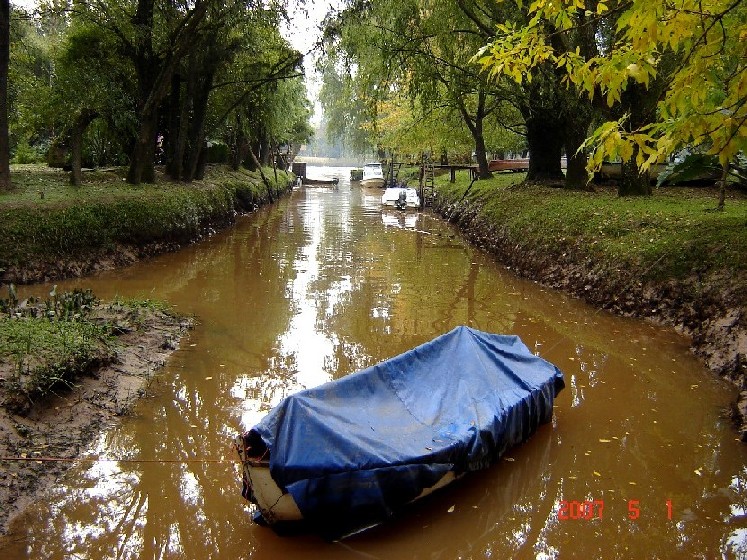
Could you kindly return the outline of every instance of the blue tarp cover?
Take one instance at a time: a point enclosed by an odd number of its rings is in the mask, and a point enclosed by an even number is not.
[[[518,337],[490,334],[466,327],[460,327],[403,354],[343,378],[287,397],[245,436],[250,441],[260,438],[269,451],[271,475],[277,484],[292,495],[305,519],[347,531],[382,521],[451,471],[457,474],[483,468],[498,459],[507,449],[527,439],[539,425],[551,421],[554,397],[564,386],[563,375],[555,366],[531,353]]]

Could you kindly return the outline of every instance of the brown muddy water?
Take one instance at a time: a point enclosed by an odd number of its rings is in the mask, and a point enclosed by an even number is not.
[[[241,219],[236,227],[191,247],[129,268],[59,285],[91,288],[101,297],[161,298],[198,317],[199,325],[182,344],[130,417],[101,437],[85,455],[138,461],[80,462],[18,522],[0,550],[2,558],[200,558],[294,559],[643,558],[743,558],[747,556],[747,452],[722,414],[736,392],[703,368],[688,352],[687,341],[669,331],[641,322],[613,317],[514,276],[432,214],[381,210],[378,191],[365,191],[348,181],[348,168],[309,169],[309,175],[339,175],[339,187],[303,187],[275,205]],[[404,351],[462,324],[497,333],[517,333],[531,349],[564,370],[567,386],[556,401],[555,419],[491,469],[465,477],[386,525],[338,543],[327,543],[314,536],[281,537],[251,522],[250,509],[240,496],[239,476],[230,441],[237,430],[249,427],[286,394],[333,379]]]

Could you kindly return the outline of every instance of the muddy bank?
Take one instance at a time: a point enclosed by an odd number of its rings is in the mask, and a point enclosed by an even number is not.
[[[747,279],[743,273],[739,275],[710,272],[694,273],[683,280],[641,281],[637,273],[620,267],[615,262],[598,262],[583,257],[584,250],[558,246],[555,251],[537,247],[507,235],[505,229],[490,220],[473,206],[462,201],[456,204],[444,197],[437,197],[434,208],[443,217],[456,224],[470,241],[495,255],[499,261],[518,274],[552,288],[561,290],[593,305],[620,315],[645,319],[673,328],[690,339],[692,351],[714,372],[728,379],[740,389],[740,395],[731,413],[742,440],[747,442],[747,304],[743,296]]]
[[[103,271],[128,266],[140,260],[149,258],[161,254],[176,251],[183,247],[200,240],[218,230],[231,225],[233,221],[227,222],[208,228],[202,233],[192,238],[186,238],[182,241],[160,242],[154,242],[141,246],[125,244],[118,244],[103,250],[91,251],[86,254],[57,259],[32,258],[21,266],[15,265],[8,266],[0,275],[0,285],[13,283],[21,285],[48,282],[68,278],[73,278],[91,275]]]
[[[101,305],[93,312],[118,326],[116,359],[112,363],[76,380],[72,388],[35,402],[25,415],[12,414],[4,406],[0,406],[0,526],[2,534],[6,533],[13,517],[42,495],[43,491],[73,464],[73,460],[107,428],[115,424],[118,418],[128,414],[137,399],[146,396],[158,370],[177,347],[180,339],[192,325],[192,320],[157,309],[140,309],[135,317],[126,308]],[[0,369],[0,402],[5,402],[8,391],[8,364],[2,363]],[[10,458],[32,459],[37,458],[41,460],[14,460]]]

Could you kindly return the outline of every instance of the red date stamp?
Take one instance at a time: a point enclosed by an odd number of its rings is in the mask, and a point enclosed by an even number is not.
[[[605,514],[604,504],[604,500],[596,500],[574,501],[560,500],[557,514],[559,520],[582,520],[603,519]],[[641,510],[640,501],[636,499],[629,499],[627,509],[627,517],[631,520],[638,520],[641,516]],[[667,519],[672,520],[673,508],[672,501],[668,498],[665,503],[666,509]]]

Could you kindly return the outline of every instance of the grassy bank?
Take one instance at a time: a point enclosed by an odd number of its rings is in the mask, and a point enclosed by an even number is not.
[[[0,194],[0,237],[5,241],[0,247],[0,267],[5,281],[25,282],[70,275],[72,271],[65,271],[65,265],[83,259],[89,262],[116,253],[120,246],[129,246],[139,253],[158,245],[158,250],[182,245],[198,238],[209,228],[229,225],[237,213],[247,212],[281,195],[288,187],[290,178],[285,172],[278,172],[276,181],[272,169],[265,172],[273,187],[269,190],[258,173],[244,170],[232,171],[222,167],[210,168],[205,179],[188,184],[173,183],[163,180],[153,185],[132,186],[125,183],[123,177],[124,169],[84,173],[84,184],[78,188],[68,185],[68,173],[42,166],[14,166],[11,171],[14,188],[12,192]]]
[[[571,260],[611,268],[643,280],[683,279],[692,275],[717,272],[744,274],[747,269],[747,197],[737,192],[731,193],[724,212],[715,212],[716,196],[711,189],[675,187],[657,188],[653,196],[620,198],[613,187],[598,187],[596,192],[567,191],[555,188],[522,185],[523,174],[500,174],[489,180],[476,182],[466,197],[462,198],[469,185],[465,175],[455,183],[449,183],[444,176],[438,179],[439,206],[458,214],[467,210],[493,226],[493,232],[520,249],[542,250],[560,261]]]

